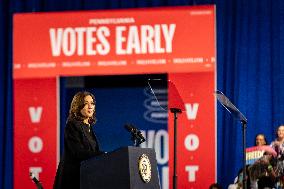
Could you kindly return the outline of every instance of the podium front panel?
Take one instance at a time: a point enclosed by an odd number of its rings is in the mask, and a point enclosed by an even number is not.
[[[96,157],[92,158],[81,163],[81,177],[80,175],[81,183],[81,189],[141,189],[160,189],[155,152],[153,149],[147,148],[129,147],[125,147],[117,150],[113,152]],[[149,182],[143,181],[142,177],[139,172],[139,160],[144,153],[149,159],[151,166],[151,178]]]

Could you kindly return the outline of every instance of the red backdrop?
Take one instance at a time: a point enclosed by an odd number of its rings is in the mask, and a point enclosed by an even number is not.
[[[44,188],[52,188],[53,181],[55,174],[59,152],[58,143],[59,143],[58,130],[58,118],[57,85],[56,78],[44,79],[40,80],[36,79],[18,79],[14,81],[14,95],[15,93],[14,102],[14,188],[34,188],[35,186],[29,178],[29,173],[32,172],[44,183]]]

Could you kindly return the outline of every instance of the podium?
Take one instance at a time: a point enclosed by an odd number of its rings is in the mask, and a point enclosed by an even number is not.
[[[156,155],[154,150],[149,148],[129,147],[124,147],[110,153],[101,155],[82,162],[80,170],[80,189],[146,189],[160,189],[159,179],[157,169]]]

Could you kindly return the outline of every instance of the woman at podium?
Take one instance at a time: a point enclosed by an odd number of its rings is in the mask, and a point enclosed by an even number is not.
[[[89,92],[78,92],[73,98],[71,104],[64,132],[64,149],[63,156],[58,166],[58,167],[53,187],[55,189],[80,189],[80,165],[81,161],[86,160],[94,156],[102,154],[102,152],[100,151],[97,139],[93,131],[93,126],[96,122],[95,112],[95,99],[94,95]]]

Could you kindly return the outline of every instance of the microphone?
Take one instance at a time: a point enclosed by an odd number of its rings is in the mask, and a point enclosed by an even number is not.
[[[145,141],[145,139],[143,135],[142,135],[141,131],[136,128],[131,124],[125,124],[124,126],[126,130],[130,132],[133,136],[142,141],[139,142],[141,143]]]
[[[135,132],[137,132],[137,130],[133,125],[129,124],[125,124],[124,126],[126,130],[132,133]]]
[[[37,188],[38,189],[43,189],[43,188],[40,182],[39,181],[31,171],[30,173],[30,177],[35,184],[36,184]]]

